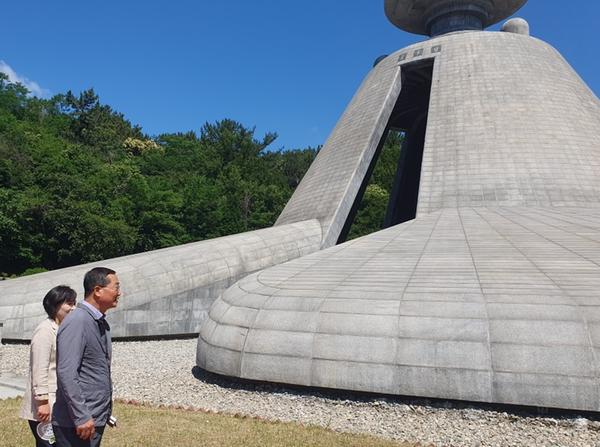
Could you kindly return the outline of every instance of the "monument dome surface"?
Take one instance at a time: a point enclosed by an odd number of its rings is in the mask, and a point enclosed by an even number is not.
[[[247,276],[217,298],[200,333],[197,364],[213,372],[249,379],[394,394],[600,411],[600,102],[555,49],[540,40],[520,33],[473,31],[442,35],[400,50],[378,63],[366,78],[278,220],[278,225],[314,218],[322,224],[323,250]],[[404,129],[406,136],[386,220],[387,229],[341,244],[386,134],[391,129]],[[505,16],[525,2],[493,2]],[[441,2],[385,2],[388,15],[391,3],[434,4]]]

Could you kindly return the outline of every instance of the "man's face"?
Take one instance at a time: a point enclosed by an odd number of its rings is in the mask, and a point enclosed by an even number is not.
[[[105,314],[108,309],[117,307],[118,300],[121,295],[120,285],[118,278],[115,274],[111,274],[106,277],[109,279],[109,283],[105,286],[96,286],[95,292],[96,298],[96,302],[98,305],[100,311]]]

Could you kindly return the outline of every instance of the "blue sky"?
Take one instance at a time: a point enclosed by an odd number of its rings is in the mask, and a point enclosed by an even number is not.
[[[152,135],[168,132],[199,130],[204,122],[232,118],[249,127],[256,127],[257,137],[272,130],[280,135],[272,149],[316,146],[323,143],[377,56],[390,53],[424,38],[403,32],[389,23],[383,11],[383,0],[316,0],[310,1],[268,0],[106,0],[93,2],[80,0],[24,1],[3,3],[0,54],[0,71],[11,71],[39,94],[46,96],[72,90],[76,92],[93,86],[101,99]],[[562,53],[596,94],[600,94],[600,60],[598,47],[600,24],[600,0],[530,0],[516,15],[529,20],[532,35],[550,43]]]

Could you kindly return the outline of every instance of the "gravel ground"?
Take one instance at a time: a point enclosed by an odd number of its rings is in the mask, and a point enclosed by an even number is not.
[[[195,367],[196,339],[113,343],[113,379],[116,398],[159,404],[196,408],[218,412],[243,414],[267,419],[314,424],[340,431],[367,433],[388,438],[437,446],[570,446],[600,446],[600,419],[588,414],[584,417],[575,413],[540,415],[520,409],[489,406],[471,406],[454,402],[400,399],[362,394],[328,392],[310,389],[232,381],[203,372]],[[2,345],[0,353],[0,372],[7,374],[26,374],[28,358],[28,345]]]

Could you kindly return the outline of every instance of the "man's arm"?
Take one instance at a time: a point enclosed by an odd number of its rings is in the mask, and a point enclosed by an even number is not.
[[[60,326],[57,337],[57,378],[58,386],[64,396],[68,410],[75,426],[81,426],[92,419],[91,412],[84,399],[79,381],[78,370],[82,360],[85,346],[85,338],[83,322],[80,318],[66,318]]]

